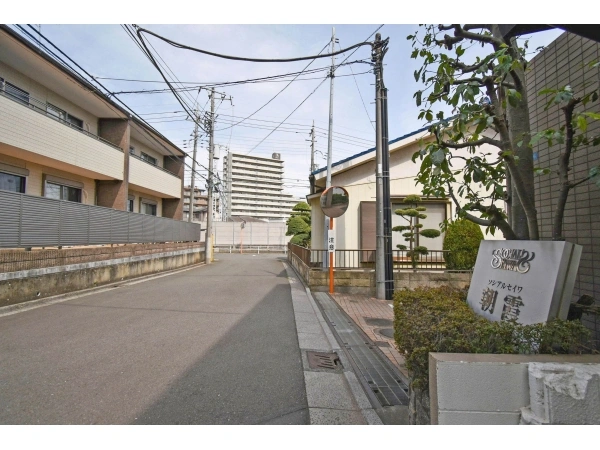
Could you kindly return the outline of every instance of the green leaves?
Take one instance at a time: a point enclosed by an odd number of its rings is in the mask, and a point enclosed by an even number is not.
[[[444,150],[440,148],[431,155],[431,159],[433,164],[437,166],[441,165],[444,160],[446,159],[446,155]]]

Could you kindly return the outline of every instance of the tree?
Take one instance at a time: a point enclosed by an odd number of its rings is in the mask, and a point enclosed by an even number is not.
[[[290,243],[306,247],[310,247],[311,233],[311,217],[310,213],[311,209],[309,205],[305,202],[299,202],[293,207],[291,215],[287,222],[287,229],[286,236],[293,236]]]
[[[401,250],[408,250],[407,255],[411,260],[413,268],[415,268],[420,255],[428,255],[428,249],[423,246],[414,246],[417,236],[422,236],[426,238],[434,238],[440,236],[440,231],[433,229],[421,229],[424,224],[418,223],[418,219],[424,219],[428,216],[423,212],[427,209],[422,206],[418,206],[422,199],[416,195],[409,195],[404,199],[404,203],[409,205],[407,208],[395,210],[395,214],[399,215],[408,221],[408,225],[396,226],[392,228],[392,231],[400,232],[404,232],[402,235],[409,244],[408,246],[401,244],[396,246]]]
[[[413,156],[413,161],[420,157],[421,165],[417,179],[424,187],[423,194],[452,198],[457,207],[457,214],[487,228],[492,233],[499,228],[506,239],[540,239],[535,204],[534,173],[549,173],[549,168],[534,168],[532,133],[530,129],[528,98],[525,81],[526,60],[525,53],[527,46],[519,47],[515,38],[508,41],[502,36],[497,25],[455,25],[424,25],[423,36],[417,32],[407,37],[413,44],[412,58],[423,58],[423,64],[414,74],[416,80],[422,80],[426,88],[415,93],[416,105],[422,107],[419,116],[431,123],[437,119],[430,129],[434,139]],[[565,126],[558,130],[542,130],[534,139],[546,139],[550,145],[558,143],[564,146],[557,168],[563,192],[556,209],[561,225],[567,193],[581,183],[593,178],[600,179],[600,170],[593,167],[586,180],[571,180],[568,176],[570,155],[577,146],[587,143],[598,145],[598,138],[586,136],[588,120],[597,120],[599,115],[573,112],[577,105],[598,100],[598,87],[576,98],[567,86],[557,91],[541,91],[551,96],[549,104],[564,104]],[[490,53],[483,57],[469,58],[471,43],[490,48]],[[445,104],[454,108],[455,116],[446,119],[443,111],[434,112],[435,104]],[[482,152],[479,148],[483,143],[498,148],[495,154]],[[505,200],[509,211],[502,211],[494,202]],[[480,184],[485,189],[475,190],[470,187],[472,182]],[[456,154],[458,149],[467,149],[469,157]],[[465,166],[459,169],[452,164],[461,159]],[[562,238],[562,231],[557,231],[556,239]],[[464,204],[460,206],[458,198],[463,198]],[[580,138],[575,137],[575,131],[580,131]],[[458,185],[457,191],[452,187]]]

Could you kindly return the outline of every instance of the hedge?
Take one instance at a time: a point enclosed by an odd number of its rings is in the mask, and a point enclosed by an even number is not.
[[[526,354],[584,353],[588,349],[583,345],[589,340],[589,330],[578,321],[565,321],[556,319],[545,324],[520,325],[513,321],[491,322],[473,312],[466,302],[466,291],[448,287],[439,287],[396,291],[394,298],[394,335],[399,351],[405,355],[406,364],[411,380],[411,387],[415,389],[428,390],[428,353],[433,352],[464,353]]]
[[[480,226],[466,219],[460,219],[449,224],[444,237],[443,250],[448,250],[449,252],[445,257],[447,270],[472,270],[475,264],[480,243],[484,238]]]

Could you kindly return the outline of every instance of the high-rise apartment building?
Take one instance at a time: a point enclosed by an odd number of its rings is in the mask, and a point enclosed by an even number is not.
[[[236,217],[252,217],[260,220],[278,222],[285,221],[289,217],[293,207],[299,201],[291,194],[284,194],[283,189],[283,182],[284,166],[279,154],[274,152],[272,158],[268,158],[229,153],[223,162],[223,169],[225,184],[225,191],[223,196],[225,220],[231,220]]]

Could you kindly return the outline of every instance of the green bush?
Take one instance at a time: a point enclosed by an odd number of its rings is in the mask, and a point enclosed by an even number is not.
[[[447,269],[452,270],[472,270],[475,264],[480,243],[484,238],[479,225],[465,219],[460,219],[449,224],[446,231],[443,244],[443,250],[448,250],[449,252],[445,257]]]
[[[466,302],[466,291],[446,287],[396,291],[394,299],[394,336],[400,352],[405,354],[406,365],[411,379],[411,388],[428,390],[428,353],[433,352],[465,353],[526,354],[542,353],[546,354],[569,353],[583,353],[586,348],[582,346],[589,338],[589,330],[578,321],[565,321],[556,319],[545,324],[520,325],[513,321],[491,322],[473,312]]]

